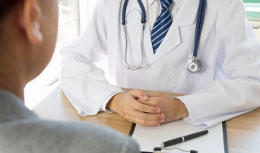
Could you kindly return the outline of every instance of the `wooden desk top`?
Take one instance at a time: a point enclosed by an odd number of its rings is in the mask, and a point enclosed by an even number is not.
[[[47,98],[36,107],[32,110],[35,112],[43,119],[63,121],[79,121],[84,122],[93,123],[106,126],[114,129],[128,136],[132,124],[117,114],[115,113],[111,114],[105,113],[100,113],[96,116],[80,117],[76,111],[62,92],[61,88],[59,87],[51,93]],[[239,117],[233,119],[227,122],[228,142],[229,149],[229,153],[260,153],[260,108],[248,113],[243,115]]]

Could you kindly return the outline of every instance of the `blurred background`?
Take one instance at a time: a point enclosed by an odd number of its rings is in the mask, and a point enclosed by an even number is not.
[[[60,57],[59,52],[62,47],[74,40],[83,32],[86,30],[87,24],[91,18],[92,14],[98,0],[59,0],[59,19],[58,36],[56,49],[53,57],[47,68],[43,71],[41,75],[29,83],[25,88],[25,105],[31,109],[44,99],[58,84],[59,79]]]
[[[59,71],[60,57],[59,52],[61,48],[75,39],[82,33],[86,30],[87,25],[90,20],[94,9],[98,1],[99,0],[59,0],[59,23],[58,40],[55,52],[53,57],[47,68],[43,71],[41,75],[32,81],[26,86],[25,91],[25,105],[31,109],[44,99],[49,93],[59,85]],[[256,32],[260,40],[260,0],[244,0],[247,15],[249,19],[252,26]]]

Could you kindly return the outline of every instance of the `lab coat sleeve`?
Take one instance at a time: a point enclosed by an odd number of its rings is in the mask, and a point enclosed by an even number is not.
[[[105,76],[104,69],[100,68],[97,63],[102,63],[107,66],[107,43],[106,38],[107,28],[107,20],[109,19],[106,15],[107,6],[108,0],[100,0],[95,11],[93,15],[92,20],[89,25],[86,32],[77,40],[71,44],[61,50],[61,56],[62,60],[61,65],[61,87],[66,96],[81,116],[92,115],[96,115],[100,111],[106,111],[106,105],[111,98],[118,93],[122,92],[121,88],[116,86],[110,85]]]
[[[197,92],[187,96],[179,97],[179,99],[183,101],[189,112],[189,119],[194,124],[206,128],[220,123],[224,121],[243,114],[260,106],[260,44],[247,19],[243,2],[239,0],[226,0],[219,11],[216,23],[218,34],[216,41],[218,48],[216,56],[217,56],[219,64],[226,78],[222,80],[216,80],[211,84]]]

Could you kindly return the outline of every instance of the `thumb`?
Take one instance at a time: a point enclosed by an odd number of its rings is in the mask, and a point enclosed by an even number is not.
[[[146,101],[150,99],[149,98],[147,94],[145,94],[145,92],[141,90],[133,90],[131,91],[130,92],[130,93],[134,98],[144,100],[142,101]]]

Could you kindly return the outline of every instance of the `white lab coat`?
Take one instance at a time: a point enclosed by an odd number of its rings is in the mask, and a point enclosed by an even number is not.
[[[242,114],[254,109],[260,106],[260,44],[247,19],[243,2],[239,0],[207,0],[207,7],[205,20],[199,46],[198,58],[202,61],[203,67],[201,72],[196,74],[192,74],[187,71],[186,64],[191,57],[193,52],[196,18],[199,0],[184,0],[167,35],[161,45],[156,54],[153,54],[149,24],[146,24],[145,30],[144,43],[146,62],[151,66],[138,70],[131,70],[126,68],[124,58],[126,44],[122,25],[121,24],[121,11],[124,0],[100,0],[88,29],[79,39],[66,47],[62,50],[62,61],[61,84],[63,91],[77,111],[83,116],[96,114],[100,111],[105,110],[106,103],[116,94],[123,91],[119,87],[188,94],[180,98],[186,106],[189,112],[189,119],[193,124],[201,126],[208,127]],[[129,44],[128,59],[129,63],[134,64],[140,63],[141,57],[141,34],[140,15],[135,11],[128,15]],[[136,0],[130,0],[127,11],[128,12],[135,9],[140,10],[139,6]],[[146,9],[147,7],[147,0],[143,0]]]

